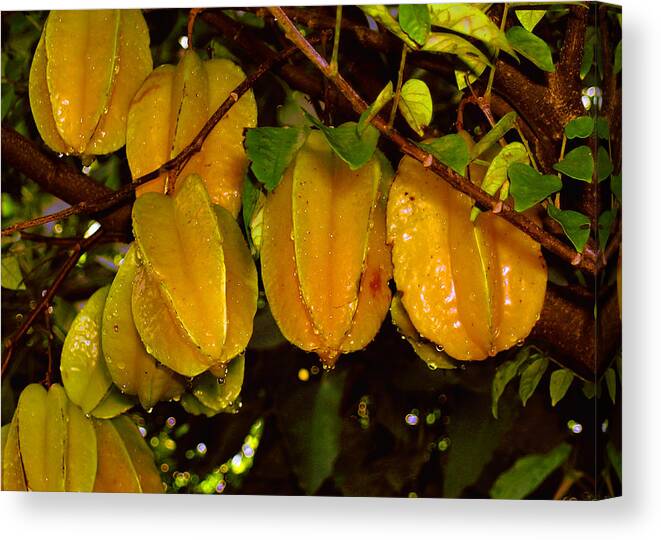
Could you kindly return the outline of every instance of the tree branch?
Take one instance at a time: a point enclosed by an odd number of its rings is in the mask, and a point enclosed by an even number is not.
[[[24,137],[13,129],[3,125],[1,140],[2,157],[5,163],[24,174],[39,184],[45,191],[66,202],[73,205],[85,201],[96,200],[111,196],[114,191],[90,177],[83,174],[44,150],[39,145]],[[91,214],[94,218],[99,220],[105,230],[109,232],[122,233],[127,232],[127,227],[130,222],[130,208],[123,208],[111,213]]]
[[[65,263],[60,269],[52,284],[49,287],[35,308],[31,311],[17,331],[4,342],[4,355],[1,369],[3,375],[5,374],[15,346],[26,333],[36,319],[51,303],[57,291],[66,278],[73,269],[81,256],[85,252],[101,239],[104,233],[103,229],[99,229],[97,232],[73,246],[72,251]]]
[[[432,156],[391,128],[387,124],[380,116],[376,116],[371,122],[378,130],[398,146],[403,153],[415,159],[430,169],[454,188],[471,197],[481,209],[494,212],[524,232],[554,254],[575,266],[592,274],[596,273],[596,261],[593,257],[583,256],[563,242],[546,232],[528,217],[515,211],[508,205],[488,194],[465,178],[443,165]],[[324,75],[332,81],[351,104],[355,112],[360,114],[367,108],[367,104],[340,74],[332,74],[329,65],[303,36],[281,8],[273,7],[269,9],[287,36]]]
[[[209,119],[190,144],[183,149],[177,156],[163,164],[160,168],[138,178],[116,191],[112,191],[46,155],[33,143],[10,128],[2,127],[2,152],[9,154],[8,162],[36,181],[48,191],[54,194],[61,193],[61,198],[76,199],[80,201],[61,211],[22,222],[2,229],[2,236],[78,214],[95,215],[132,200],[137,186],[150,181],[170,171],[180,171],[195,153],[200,151],[207,136],[240,98],[245,93],[266,73],[275,65],[298,51],[297,47],[292,47],[287,50],[273,56],[261,65],[235,88]],[[113,222],[113,231],[123,231],[130,222],[130,208],[122,209],[121,220],[117,218],[117,223]],[[72,182],[90,197],[82,200],[80,194],[67,185],[68,180]]]

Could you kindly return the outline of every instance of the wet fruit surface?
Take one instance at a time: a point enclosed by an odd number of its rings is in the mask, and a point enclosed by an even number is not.
[[[133,99],[128,118],[127,156],[133,177],[136,178],[157,169],[188,146],[213,113],[245,77],[242,69],[228,59],[201,60],[195,51],[187,50],[177,66],[160,65],[146,80]],[[236,218],[240,208],[243,183],[248,164],[243,145],[243,129],[256,126],[257,115],[255,99],[251,91],[244,94],[208,135],[200,151],[192,157],[181,173],[180,179],[194,172],[203,178],[212,202],[225,208]],[[138,194],[149,192],[163,193],[168,178],[165,174],[137,189]]]
[[[539,245],[513,226],[491,213],[480,213],[474,225],[469,219],[472,203],[470,198],[456,191],[413,159],[405,157],[400,164],[388,203],[388,237],[393,247],[394,276],[403,304],[413,324],[421,336],[445,349],[450,356],[462,360],[480,360],[511,347],[528,335],[539,316],[545,294],[547,276],[546,267]]]
[[[373,339],[387,311],[390,295],[387,283],[391,276],[388,250],[385,244],[385,220],[379,189],[382,172],[379,161],[375,158],[359,170],[353,171],[333,152],[320,132],[312,132],[277,188],[268,196],[264,210],[264,224],[261,255],[264,286],[274,318],[287,339],[304,350],[315,351],[326,365],[332,366],[339,354],[362,348]]]
[[[198,375],[213,365],[226,363],[244,350],[252,333],[252,322],[257,306],[257,274],[250,252],[239,228],[229,212],[211,203],[202,179],[195,174],[181,180],[180,188],[173,197],[150,192],[138,198],[133,208],[133,223],[140,264],[133,281],[132,313],[138,333],[148,352],[171,369],[186,376]]]
[[[70,11],[52,11],[47,20],[32,63],[29,84],[30,105],[38,129],[46,144],[57,152],[85,155],[107,154],[122,147],[126,139],[126,121],[130,101],[142,82],[152,70],[152,63],[147,26],[139,10],[76,10]]]

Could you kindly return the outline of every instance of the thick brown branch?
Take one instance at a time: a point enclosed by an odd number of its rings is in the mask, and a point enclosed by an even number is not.
[[[496,213],[527,234],[547,249],[564,260],[592,274],[596,272],[596,261],[592,258],[582,256],[566,244],[546,232],[528,217],[515,211],[508,205],[488,194],[465,178],[461,176],[442,164],[432,156],[391,128],[387,124],[381,117],[377,116],[371,122],[383,134],[398,146],[400,150],[428,167],[454,188],[471,197],[481,209]],[[328,63],[320,56],[314,48],[302,35],[280,7],[269,8],[287,36],[326,77],[333,81],[340,91],[351,103],[356,113],[360,114],[367,108],[367,104],[355,91],[340,74],[333,74]]]
[[[36,182],[47,192],[72,205],[85,201],[96,200],[109,196],[114,192],[100,183],[78,171],[45,151],[35,143],[24,137],[10,127],[2,126],[2,157],[6,164],[21,172]],[[91,214],[102,223],[104,230],[120,233],[125,232],[130,219],[130,208],[121,208],[114,212],[96,215]],[[4,178],[3,182],[12,182],[11,178]]]

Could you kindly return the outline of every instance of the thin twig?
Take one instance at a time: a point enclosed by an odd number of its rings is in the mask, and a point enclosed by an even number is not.
[[[104,233],[101,228],[92,235],[74,246],[70,255],[58,272],[55,278],[37,305],[30,313],[16,332],[4,342],[5,352],[2,364],[2,374],[5,374],[15,346],[30,328],[38,316],[51,304],[54,297],[63,282],[76,265],[80,257],[97,242],[98,242]]]
[[[388,123],[388,127],[392,128],[394,124],[399,103],[401,95],[401,90],[403,82],[404,71],[408,49],[408,46],[404,43],[403,43],[396,87],[395,93],[391,110]]]
[[[20,235],[20,239],[24,241],[28,241],[55,246],[73,246],[81,242],[84,239],[80,237],[53,237],[30,233],[21,230]],[[126,242],[127,238],[125,234],[110,232],[106,232],[103,237],[104,238],[98,242]]]
[[[198,16],[205,8],[190,8],[189,12],[187,24],[187,38],[188,42],[187,44],[188,48],[193,49],[193,33],[195,22]]]
[[[333,48],[330,66],[333,73],[338,73],[338,65],[339,47],[341,30],[342,16],[342,6],[341,4],[336,7],[336,22],[334,34],[334,39]]]
[[[490,69],[488,81],[484,96],[488,100],[490,101],[491,91],[493,84],[495,74],[496,66],[496,61],[500,52],[500,48],[496,47],[494,52],[493,61]],[[500,29],[502,33],[504,30],[506,21],[509,7],[507,3],[505,3],[503,9],[503,13],[501,18]]]
[[[45,378],[45,384],[48,389],[51,386],[53,377],[53,355],[52,344],[53,338],[51,320],[51,315],[50,311],[51,307],[48,303],[43,311],[44,315],[45,324],[47,333],[47,353],[48,361],[47,372]]]
[[[527,216],[517,212],[507,204],[488,194],[465,178],[443,165],[430,154],[405,138],[395,130],[389,127],[381,117],[377,116],[371,122],[383,134],[396,144],[403,153],[424,164],[430,164],[429,168],[454,188],[474,199],[479,209],[493,211],[538,242],[548,250],[575,266],[592,274],[596,272],[596,261],[593,257],[583,256],[565,243],[549,234]],[[328,64],[298,30],[282,9],[277,7],[270,7],[269,10],[274,16],[287,36],[325,76],[331,79],[352,105],[356,113],[360,114],[367,108],[367,104],[340,74],[332,75]]]
[[[266,73],[275,65],[298,51],[297,47],[291,47],[263,63],[249,76],[244,79],[230,94],[226,100],[222,103],[205,124],[190,144],[183,149],[179,154],[162,165],[157,169],[136,179],[132,183],[124,185],[120,189],[102,197],[87,201],[83,201],[58,212],[31,219],[2,229],[2,237],[16,232],[66,218],[73,215],[84,214],[92,214],[109,209],[132,198],[135,190],[138,186],[155,179],[164,174],[171,171],[181,171],[195,153],[200,151],[207,137],[219,122],[239,99],[244,94]]]

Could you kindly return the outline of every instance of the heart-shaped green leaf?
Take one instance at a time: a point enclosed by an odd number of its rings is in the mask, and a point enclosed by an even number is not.
[[[517,9],[515,13],[518,19],[522,25],[527,31],[532,32],[534,28],[544,16],[547,10],[541,9],[534,9],[530,10],[522,9]]]
[[[425,141],[424,143],[420,143],[419,146],[431,154],[442,163],[451,168],[459,174],[464,176],[469,160],[469,151],[465,140],[459,134],[450,134],[439,138]]]
[[[274,189],[280,181],[285,170],[305,141],[309,132],[308,128],[276,127],[247,128],[245,138],[245,144],[248,157],[251,162],[251,169],[257,179],[270,191]]]
[[[559,223],[562,227],[565,233],[575,247],[578,252],[582,252],[590,234],[590,220],[588,216],[578,212],[570,210],[560,210],[550,203],[547,208],[548,215]]]
[[[522,163],[512,163],[508,170],[508,176],[510,180],[510,192],[514,199],[516,211],[522,212],[540,202],[550,195],[558,191],[562,188],[562,182],[556,175],[542,175],[536,171],[529,165]]]
[[[594,164],[591,149],[587,146],[581,146],[574,149],[567,154],[563,160],[553,165],[554,169],[571,178],[587,182],[591,182],[594,168]]]
[[[589,116],[581,116],[572,120],[565,126],[564,130],[565,134],[568,139],[581,138],[587,138],[593,133],[594,127],[594,119]]]

